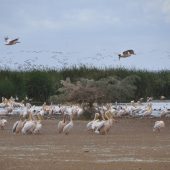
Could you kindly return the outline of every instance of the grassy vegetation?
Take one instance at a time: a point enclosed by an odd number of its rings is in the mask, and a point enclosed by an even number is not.
[[[135,93],[132,99],[136,100],[142,97],[146,98],[148,96],[152,96],[156,99],[159,99],[161,95],[165,95],[167,99],[170,99],[170,70],[152,71],[132,69],[118,68],[97,68],[93,67],[79,66],[81,67],[64,68],[60,70],[50,69],[48,68],[40,70],[20,71],[0,70],[0,97],[4,96],[4,97],[8,98],[11,96],[18,96],[21,101],[26,95],[30,98],[37,102],[42,102],[48,100],[50,96],[57,95],[58,93],[58,89],[62,86],[60,82],[61,80],[65,80],[68,77],[70,77],[71,82],[76,82],[81,78],[88,79],[92,79],[96,81],[105,78],[111,77],[115,77],[118,79],[123,79],[129,76],[136,76],[141,77],[135,83],[136,88]]]

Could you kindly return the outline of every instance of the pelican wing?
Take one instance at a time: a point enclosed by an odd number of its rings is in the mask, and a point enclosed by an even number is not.
[[[36,126],[34,122],[32,121],[27,121],[22,129],[22,134],[28,134],[33,132]]]
[[[16,129],[18,125],[19,121],[16,121],[13,126],[12,131],[14,134],[16,131]]]
[[[129,54],[130,54],[129,50],[125,51],[123,51],[123,55],[125,56]]]
[[[63,128],[63,132],[66,134],[68,134],[73,127],[73,123],[71,122],[69,123]]]
[[[18,41],[20,39],[17,38],[10,41],[11,44],[12,42],[12,44]]]
[[[135,55],[134,50],[131,49],[126,51],[130,52],[129,53],[134,55],[134,53]]]

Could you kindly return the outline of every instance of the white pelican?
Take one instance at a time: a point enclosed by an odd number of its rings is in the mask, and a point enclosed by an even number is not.
[[[160,132],[160,129],[165,127],[165,125],[164,121],[156,121],[153,128],[154,133],[156,131]]]
[[[38,120],[37,119],[35,128],[33,132],[35,134],[39,134],[41,129],[42,129],[42,127],[41,120]]]
[[[0,125],[1,129],[4,129],[5,125],[6,127],[7,121],[6,119],[1,119],[0,121]]]
[[[94,120],[90,121],[86,126],[88,131],[93,130],[92,126],[94,122],[95,123],[97,121],[99,121],[98,117],[99,119],[99,113],[95,113],[95,115]]]
[[[12,132],[15,134],[21,133],[22,127],[23,129],[25,122],[26,124],[26,120],[23,120],[21,116],[20,119],[20,120],[15,122],[12,129]]]
[[[38,117],[33,117],[32,112],[29,112],[29,120],[27,121],[26,122],[23,127],[21,132],[23,133],[21,134],[36,134],[40,133],[41,128],[42,130],[42,126],[41,122],[42,118],[39,114],[35,116],[37,116]]]
[[[147,107],[144,113],[143,112],[143,116],[150,116],[153,110],[152,107],[152,103],[148,103]]]
[[[18,40],[20,39],[18,38],[10,40],[8,37],[5,37],[5,45],[15,45],[16,43],[20,43]]]
[[[130,50],[132,49],[124,51],[123,52],[122,54],[118,54],[119,58],[120,61],[120,58],[124,58],[128,57],[132,55],[136,55],[134,52],[134,50]]]
[[[63,128],[67,125],[68,122],[66,120],[66,115],[64,115],[63,118],[63,120],[59,121],[58,126],[58,132],[61,133],[63,132]]]
[[[163,100],[167,98],[164,96],[160,96],[160,100]]]
[[[153,97],[147,97],[147,102],[149,102],[153,100]]]
[[[33,120],[32,113],[31,111],[29,114],[29,120],[27,121],[26,122],[23,127],[21,131],[23,135],[24,134],[32,134],[33,133],[35,128],[36,128],[36,122]]]
[[[73,119],[72,121],[73,115],[71,113],[70,117],[70,121],[65,127],[64,125],[63,132],[67,135],[68,135],[70,131],[73,127]]]
[[[98,120],[94,121],[93,125],[92,123],[92,128],[95,132],[95,133],[99,134],[100,133],[99,130],[104,124],[104,123],[106,120],[104,117],[103,113],[101,114],[102,116],[102,120]]]
[[[28,121],[24,124],[24,128],[23,126],[21,133],[22,131],[22,134],[32,134],[33,133],[35,128],[36,128],[36,125],[34,121],[30,120]]]
[[[105,115],[107,119],[104,123],[103,126],[102,125],[100,129],[98,129],[101,135],[102,134],[105,135],[103,134],[108,134],[108,133],[111,128],[113,124],[113,120],[115,122],[117,121],[113,119],[112,116],[111,112],[106,112]]]
[[[170,110],[169,110],[166,108],[165,108],[161,111],[160,116],[163,117],[170,114]]]

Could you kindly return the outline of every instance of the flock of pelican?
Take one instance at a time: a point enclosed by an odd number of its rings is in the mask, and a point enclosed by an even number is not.
[[[16,114],[13,110],[13,108],[18,107],[22,108],[17,114],[19,113],[19,120],[16,121],[13,126],[12,131],[15,134],[21,134],[25,135],[30,134],[39,134],[42,128],[42,123],[44,115],[47,114],[51,115],[58,114],[62,115],[62,120],[59,121],[58,126],[58,133],[63,133],[68,135],[72,129],[74,125],[73,120],[76,115],[80,115],[83,111],[81,107],[77,105],[62,105],[58,106],[48,105],[45,103],[40,107],[33,106],[29,103],[24,104],[24,102],[16,102],[14,98],[11,97],[10,99],[2,98],[2,103],[0,103],[0,108],[6,109],[5,113],[7,116],[10,112]],[[150,116],[153,110],[151,100],[151,98],[149,98],[146,106],[141,108],[140,103],[136,103],[133,101],[131,101],[130,105],[118,106],[114,106],[109,104],[101,106],[95,105],[96,111],[94,115],[94,119],[88,123],[87,122],[86,128],[87,130],[96,134],[104,134],[102,135],[108,134],[114,123],[118,121],[113,118],[117,117],[121,117],[127,115],[134,117],[138,112],[138,114],[142,113],[143,117],[147,117]],[[160,131],[160,129],[165,127],[165,122],[161,120],[154,123],[153,127],[153,131]],[[0,119],[0,128],[3,129],[7,124],[7,119]],[[166,109],[161,112],[161,116],[170,115],[170,110]]]
[[[115,118],[114,120],[112,115],[111,112],[105,112],[104,116],[103,114],[101,115],[102,119],[101,121],[100,119],[100,115],[99,113],[95,113],[95,115],[94,120],[90,121],[86,126],[88,131],[91,131],[97,134],[108,134],[109,130],[110,130],[113,124],[113,122],[116,122]]]

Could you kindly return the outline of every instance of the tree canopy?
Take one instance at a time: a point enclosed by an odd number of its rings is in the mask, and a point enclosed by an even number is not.
[[[120,78],[114,77],[103,78],[99,80],[97,80],[81,78],[75,82],[71,82],[69,77],[65,79],[67,80],[61,80],[62,87],[58,89],[59,93],[59,95],[50,99],[54,102],[60,102],[61,98],[64,101],[80,103],[92,103],[96,102],[101,103],[110,102],[114,102],[117,100],[124,100],[131,97],[134,97],[135,92],[136,88],[135,83],[137,79],[141,79],[137,76],[129,76],[121,80]]]

